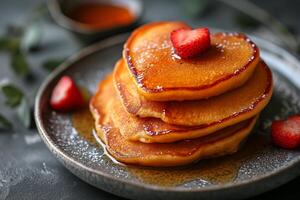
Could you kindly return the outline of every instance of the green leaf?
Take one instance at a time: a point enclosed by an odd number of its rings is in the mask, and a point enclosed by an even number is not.
[[[21,46],[22,50],[27,51],[29,51],[38,47],[40,44],[42,37],[42,33],[41,24],[37,21],[32,23],[28,26],[26,28],[21,39]]]
[[[60,65],[65,59],[61,58],[57,58],[59,59],[51,59],[44,61],[42,67],[43,65],[43,68],[49,71],[52,71]]]
[[[7,84],[3,86],[2,85],[1,89],[3,93],[6,98],[6,104],[12,108],[18,106],[20,104],[23,97],[23,94],[21,90],[15,86],[11,84]]]
[[[1,37],[0,40],[0,50],[7,50],[9,45],[9,39],[6,37]]]
[[[0,131],[1,129],[4,130],[11,129],[12,128],[12,124],[1,114],[0,115]]]
[[[11,66],[15,73],[20,76],[26,77],[29,73],[29,68],[26,57],[25,56],[22,51],[18,51],[16,52],[11,54]]]
[[[260,24],[261,23],[257,21],[251,17],[247,15],[243,14],[237,14],[235,18],[235,22],[242,28],[257,28]]]
[[[19,40],[15,38],[7,37],[1,37],[0,40],[0,51],[2,50],[14,52],[19,48]]]
[[[30,105],[29,105],[27,100],[26,98],[22,98],[21,104],[17,107],[17,114],[19,118],[23,124],[26,128],[29,128],[31,123],[31,114]]]
[[[29,128],[31,124],[31,110],[27,100],[20,89],[15,86],[11,84],[6,84],[1,87],[1,89],[6,98],[6,104],[10,106],[11,108],[15,108],[17,113],[17,115],[25,127]]]

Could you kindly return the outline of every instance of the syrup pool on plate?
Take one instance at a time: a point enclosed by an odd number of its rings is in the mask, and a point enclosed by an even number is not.
[[[174,186],[183,184],[195,180],[202,180],[202,182],[209,184],[222,184],[234,181],[243,163],[252,158],[259,152],[267,146],[267,140],[261,135],[254,132],[245,143],[243,147],[235,154],[217,158],[204,160],[192,165],[180,167],[157,168],[133,166],[121,164],[120,167],[124,168],[126,170],[132,175],[141,181],[150,184],[165,186]],[[78,134],[93,145],[98,145],[101,149],[104,145],[99,143],[99,138],[95,138],[93,133],[94,125],[94,120],[88,108],[82,109],[72,113],[72,123]],[[114,160],[111,164],[120,164]],[[109,154],[107,157],[111,157]]]

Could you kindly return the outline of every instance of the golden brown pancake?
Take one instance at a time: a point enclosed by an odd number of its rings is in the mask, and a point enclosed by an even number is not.
[[[131,75],[135,83],[138,87],[138,92],[148,100],[161,101],[202,99],[221,94],[244,84],[252,74],[259,60],[259,50],[253,42],[243,34],[237,34],[217,33],[211,35],[211,46],[207,51],[195,58],[187,59],[180,59],[174,52],[169,36],[171,31],[180,28],[185,28],[190,27],[185,24],[180,22],[157,22],[142,26],[132,33],[124,46],[123,57],[126,61]]]
[[[136,86],[130,78],[125,66],[125,62],[121,60],[116,64],[114,74],[114,81],[124,106],[128,112],[141,117],[153,117],[158,118],[167,123],[185,126],[193,126],[192,128],[198,127],[197,130],[189,134],[189,138],[202,136],[216,131],[230,125],[234,124],[252,117],[261,111],[267,104],[271,98],[273,85],[271,72],[264,62],[259,63],[252,77],[242,86],[225,94],[205,100],[161,102],[147,100],[138,94]],[[180,134],[179,135],[172,133],[174,134],[156,134],[156,141],[165,141],[176,138],[179,139],[187,136]]]
[[[92,112],[97,113],[101,116],[101,113],[109,112],[109,115],[114,125],[119,128],[119,130],[123,137],[127,140],[138,141],[146,143],[167,143],[176,141],[184,139],[190,139],[198,137],[202,137],[209,134],[213,134],[216,130],[215,126],[201,127],[181,126],[168,124],[156,118],[141,118],[134,115],[128,113],[122,105],[115,89],[112,84],[112,77],[108,76],[104,81],[99,84],[99,88],[90,103]],[[217,127],[217,130],[221,129]]]
[[[124,163],[141,165],[146,166],[176,166],[188,164],[203,159],[217,157],[235,153],[239,148],[241,144],[247,137],[250,133],[256,121],[255,117],[219,131],[213,136],[205,136],[207,137],[191,140],[184,140],[173,143],[154,143],[148,144],[139,142],[135,142],[127,140],[121,135],[118,129],[111,121],[107,125],[98,126],[97,133],[101,140],[106,144],[106,148],[111,155],[117,160]]]
[[[170,143],[154,143],[148,144],[136,141],[131,141],[127,139],[128,135],[121,134],[120,130],[122,129],[129,130],[136,126],[136,123],[141,124],[138,120],[147,123],[146,118],[139,118],[130,114],[124,115],[125,111],[116,113],[116,110],[111,110],[116,106],[115,103],[118,102],[117,95],[109,91],[114,91],[112,84],[111,75],[99,85],[99,88],[96,94],[92,99],[90,105],[92,113],[95,119],[95,125],[98,135],[105,144],[108,151],[116,160],[130,164],[136,164],[148,166],[171,166],[187,164],[201,159],[220,156],[233,153],[237,151],[241,143],[250,133],[256,121],[256,117],[250,119],[218,131],[210,135],[191,140],[186,140]],[[117,125],[114,123],[116,118],[123,121]],[[137,130],[142,127],[138,126]],[[134,117],[134,121],[130,119]]]

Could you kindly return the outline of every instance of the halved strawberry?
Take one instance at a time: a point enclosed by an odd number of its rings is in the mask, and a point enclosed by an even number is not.
[[[206,50],[210,47],[210,33],[208,28],[199,28],[192,30],[193,29],[181,28],[183,29],[178,29],[171,32],[170,37],[172,44],[176,51],[176,54],[180,56],[182,58],[189,58],[194,57],[200,54]]]
[[[55,86],[51,96],[50,103],[53,109],[60,111],[70,111],[78,108],[84,106],[85,102],[84,98],[76,84],[72,79],[71,77],[67,76],[63,76],[58,82],[56,86]]]
[[[291,116],[286,120],[282,120],[274,121],[272,124],[271,129],[271,133],[272,139],[274,144],[280,147],[288,149],[293,149],[299,147],[300,143],[300,115],[293,115],[295,116]]]

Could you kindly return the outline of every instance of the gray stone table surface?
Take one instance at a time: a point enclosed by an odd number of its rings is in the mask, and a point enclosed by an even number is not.
[[[28,130],[22,126],[13,112],[5,106],[3,96],[0,95],[0,112],[14,122],[14,131],[0,132],[0,200],[5,199],[11,200],[18,199],[40,199],[56,200],[58,199],[71,200],[84,199],[88,200],[101,199],[122,199],[95,188],[83,182],[72,174],[60,164],[45,146],[35,129]],[[12,73],[9,66],[9,56],[4,53],[0,53],[0,83],[3,81],[11,81],[22,88],[33,103],[36,91],[43,79],[46,77],[47,73],[41,66],[42,61],[48,58],[66,57],[79,50],[83,46],[69,33],[49,20],[43,23],[43,36],[40,50],[28,55],[31,70],[33,71],[35,79],[26,84]],[[231,30],[239,30],[233,20],[236,13],[234,10],[220,3],[215,9],[210,11],[203,17],[192,17],[183,9],[187,1],[174,1],[146,0],[144,4],[143,22],[158,20],[179,20],[186,21],[193,26],[203,25]],[[0,0],[0,34],[4,33],[7,25],[12,23],[17,24],[22,24],[25,16],[36,6],[45,2],[37,0]],[[300,15],[300,1],[269,0],[263,1],[255,1],[255,2],[275,15],[277,18],[290,25],[299,33],[300,31],[300,25],[299,21]],[[300,177],[279,188],[256,197],[257,199],[274,198],[300,199],[300,193],[299,186],[300,182]],[[258,29],[254,33],[267,38],[273,38],[262,29]]]

